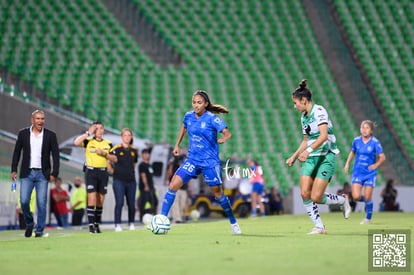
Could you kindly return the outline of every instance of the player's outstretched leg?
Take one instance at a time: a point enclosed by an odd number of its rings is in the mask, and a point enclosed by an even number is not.
[[[321,204],[332,205],[342,205],[343,213],[345,219],[348,219],[350,216],[351,210],[352,210],[350,205],[348,195],[339,195],[327,193],[324,193],[323,197],[322,198]]]
[[[163,204],[162,202],[161,214],[167,217],[168,217],[168,214],[171,208],[176,196],[176,191],[169,189],[168,189],[164,197]]]
[[[234,214],[232,210],[230,202],[228,198],[228,197],[223,194],[219,197],[215,199],[220,202],[220,204],[222,207],[224,212],[229,219],[231,225],[232,233],[235,234],[240,234],[242,233],[240,228],[238,224],[236,218],[235,220]]]

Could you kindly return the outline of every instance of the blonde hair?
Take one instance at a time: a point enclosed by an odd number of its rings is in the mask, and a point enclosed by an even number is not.
[[[372,130],[377,127],[377,123],[370,120],[363,120],[361,123],[361,128],[364,124],[368,124]]]
[[[377,127],[377,123],[370,120],[363,120],[361,123],[360,128],[364,127],[362,126],[366,124],[370,127],[371,131],[371,135],[372,135],[374,131],[374,127],[375,128]]]
[[[131,138],[130,145],[134,144],[133,143],[133,133],[131,129],[129,128],[123,128],[121,131],[121,137],[125,132],[129,132],[131,134]]]

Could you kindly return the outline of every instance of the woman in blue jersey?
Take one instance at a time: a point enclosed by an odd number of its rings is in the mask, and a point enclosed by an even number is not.
[[[161,214],[167,216],[174,201],[176,196],[176,192],[183,184],[187,184],[191,178],[195,178],[202,172],[204,180],[209,186],[215,198],[221,205],[225,213],[229,218],[233,234],[241,234],[241,230],[234,216],[228,197],[224,195],[222,187],[222,181],[219,154],[219,144],[223,144],[231,137],[231,133],[222,119],[214,114],[219,113],[227,113],[229,112],[224,106],[212,104],[209,97],[205,91],[197,90],[192,97],[192,104],[193,110],[188,112],[184,115],[183,124],[180,129],[173,153],[178,156],[180,144],[185,134],[188,133],[189,141],[189,148],[187,158],[177,170],[170,183],[162,204]],[[223,134],[219,139],[217,136],[218,132]]]
[[[307,87],[307,80],[302,80],[298,88],[291,94],[295,109],[302,113],[301,120],[303,139],[298,148],[286,162],[287,166],[291,166],[298,158],[303,164],[301,172],[300,183],[301,194],[304,206],[308,215],[314,224],[314,227],[309,234],[327,234],[326,229],[320,217],[317,204],[325,204],[329,205],[336,204],[343,205],[344,215],[346,219],[349,217],[351,210],[347,196],[325,193],[326,188],[335,171],[336,155],[340,152],[337,148],[335,135],[333,133],[333,127],[328,115],[324,107],[313,103],[311,91]]]
[[[370,224],[372,216],[373,208],[372,194],[376,179],[377,172],[377,168],[384,162],[386,158],[379,140],[373,136],[374,123],[369,120],[364,120],[361,124],[360,131],[361,135],[355,138],[352,143],[352,148],[349,154],[343,172],[348,173],[350,165],[355,156],[356,156],[352,172],[352,196],[355,201],[365,202],[366,218],[359,224]],[[362,195],[362,187],[364,187],[364,195]]]

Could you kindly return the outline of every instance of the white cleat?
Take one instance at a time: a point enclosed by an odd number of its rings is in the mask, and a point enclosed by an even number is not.
[[[232,232],[232,234],[237,235],[242,234],[242,232],[238,224],[239,223],[234,223],[236,224],[231,224]]]
[[[135,228],[134,224],[130,224],[129,227],[130,232],[131,231],[135,230]]]
[[[315,227],[308,233],[306,234],[311,235],[320,234],[324,235],[328,233],[327,232],[325,228],[321,228]]]
[[[345,219],[348,219],[350,216],[352,209],[349,202],[349,197],[348,195],[344,195],[345,201],[343,205],[343,214]]]
[[[361,221],[360,224],[363,225],[367,225],[371,224],[371,221],[367,219],[365,219]]]
[[[116,225],[115,228],[115,232],[122,232],[122,229],[120,225]]]

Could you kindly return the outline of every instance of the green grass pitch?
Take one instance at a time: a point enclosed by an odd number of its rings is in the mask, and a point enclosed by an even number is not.
[[[181,274],[349,274],[368,274],[368,229],[412,229],[414,224],[414,213],[398,213],[374,213],[372,225],[359,225],[364,213],[353,213],[349,220],[344,220],[341,213],[322,213],[322,219],[328,231],[328,235],[306,235],[312,228],[311,220],[305,215],[268,216],[254,219],[238,219],[243,235],[231,235],[231,230],[227,219],[205,220],[173,226],[167,235],[155,235],[143,228],[132,231],[114,232],[112,227],[101,234],[90,234],[85,230],[46,230],[49,234],[49,238],[24,238],[22,230],[0,231],[0,275],[31,274]],[[411,252],[413,253],[414,242],[411,240]]]

